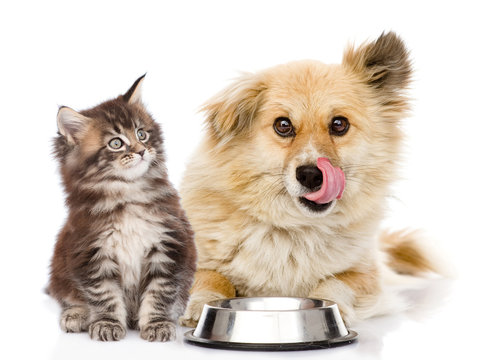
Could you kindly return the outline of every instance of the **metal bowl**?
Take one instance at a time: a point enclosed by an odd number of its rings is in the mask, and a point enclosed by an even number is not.
[[[204,306],[199,322],[195,330],[191,330],[185,334],[186,341],[193,344],[209,347],[251,350],[294,350],[324,348],[351,343],[357,338],[357,333],[347,329],[341,317],[336,303],[327,300],[287,297],[254,297],[252,298],[237,298],[218,300],[210,302]]]

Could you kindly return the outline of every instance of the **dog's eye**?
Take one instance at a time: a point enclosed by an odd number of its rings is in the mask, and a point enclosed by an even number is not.
[[[279,135],[283,137],[288,137],[293,136],[295,135],[294,130],[294,128],[289,118],[284,117],[280,117],[275,120],[275,121],[273,125],[275,132]]]
[[[337,116],[332,118],[330,126],[330,133],[331,135],[342,136],[347,133],[348,130],[350,125],[348,119],[345,117],[341,116]]]

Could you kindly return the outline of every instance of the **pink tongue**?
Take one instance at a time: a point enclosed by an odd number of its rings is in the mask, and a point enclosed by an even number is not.
[[[305,198],[318,204],[322,204],[327,203],[335,199],[340,199],[344,190],[345,184],[345,176],[342,170],[337,167],[333,167],[329,160],[326,158],[317,158],[317,166],[320,170],[322,172],[323,178],[322,186],[318,191],[304,195]]]

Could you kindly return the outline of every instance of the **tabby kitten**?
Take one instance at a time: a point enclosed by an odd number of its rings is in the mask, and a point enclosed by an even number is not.
[[[62,305],[61,328],[67,332],[88,331],[91,338],[104,341],[121,339],[125,336],[126,328],[139,329],[142,338],[151,341],[167,341],[175,338],[175,321],[184,312],[195,269],[195,249],[192,230],[180,205],[178,193],[168,180],[160,127],[146,111],[140,99],[142,75],[125,94],[85,111],[77,112],[67,107],[60,107],[57,118],[59,134],[55,140],[55,154],[59,161],[70,214],[58,237],[51,265],[51,273],[48,291]]]

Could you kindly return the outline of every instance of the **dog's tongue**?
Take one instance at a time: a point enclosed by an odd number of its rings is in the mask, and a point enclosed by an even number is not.
[[[333,167],[329,160],[326,158],[317,158],[317,166],[320,170],[322,172],[323,178],[322,186],[318,191],[304,195],[305,198],[318,204],[322,204],[327,203],[335,199],[340,199],[344,190],[345,184],[345,176],[342,170],[337,167]]]

